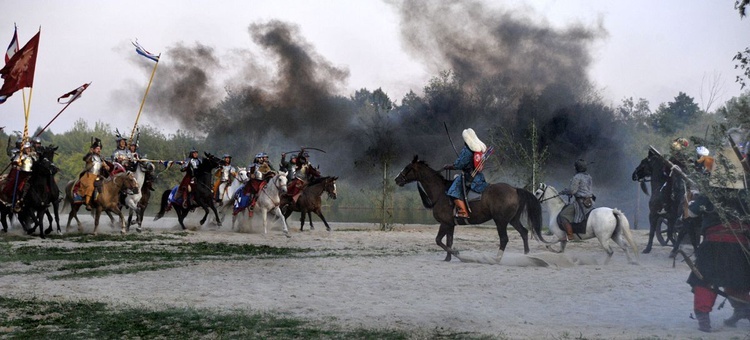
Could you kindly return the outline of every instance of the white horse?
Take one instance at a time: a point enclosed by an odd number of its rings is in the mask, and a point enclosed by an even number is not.
[[[604,263],[608,263],[614,252],[609,242],[610,239],[622,248],[631,264],[637,264],[638,250],[631,233],[629,223],[625,215],[619,210],[606,207],[601,207],[592,210],[587,218],[585,233],[578,233],[573,235],[580,240],[584,240],[596,237],[608,255],[607,259]],[[567,241],[566,232],[559,227],[556,218],[566,204],[563,199],[554,187],[541,183],[535,192],[535,196],[540,200],[542,207],[548,211],[549,221],[548,229],[561,241],[561,250],[558,252],[564,252]],[[628,252],[628,244],[631,246],[635,256],[635,260],[633,260]],[[548,245],[548,249],[552,250]]]
[[[228,183],[221,183],[218,189],[220,201],[218,205],[220,220],[219,222],[223,222],[226,214],[226,209],[232,210],[235,202],[234,195],[236,191],[246,183],[247,183],[249,179],[246,168],[239,168],[236,176]]]
[[[288,181],[286,172],[281,171],[270,179],[257,195],[256,202],[252,212],[254,216],[261,216],[263,220],[264,234],[267,234],[267,216],[268,212],[273,211],[276,216],[283,223],[283,232],[285,236],[290,237],[288,230],[288,226],[280,208],[281,195],[286,194]],[[232,222],[233,230],[237,214],[235,215]]]
[[[134,212],[136,215],[136,223],[137,225],[136,230],[141,233],[142,227],[142,221],[137,217],[142,215],[138,213],[140,208],[139,203],[142,197],[142,189],[147,173],[154,171],[155,167],[152,162],[138,162],[135,170],[133,173],[139,189],[137,193],[127,195],[125,198],[125,204],[129,209],[128,223],[127,227],[129,230]],[[111,214],[109,218],[112,218]]]

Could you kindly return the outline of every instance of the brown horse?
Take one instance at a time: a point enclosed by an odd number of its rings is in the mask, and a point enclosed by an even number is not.
[[[480,200],[469,202],[470,216],[467,224],[480,224],[490,220],[495,222],[500,241],[500,250],[504,251],[508,242],[507,225],[511,224],[521,235],[524,245],[524,254],[529,252],[528,233],[531,229],[538,240],[543,241],[541,234],[542,213],[540,203],[533,194],[523,189],[513,187],[504,183],[496,183],[488,186],[483,192]],[[425,207],[432,209],[434,218],[441,224],[436,239],[436,243],[447,252],[445,261],[451,261],[451,255],[458,255],[458,251],[452,249],[453,237],[455,227],[458,223],[454,217],[452,201],[446,193],[452,182],[446,179],[437,171],[430,168],[425,162],[420,160],[415,156],[411,163],[404,168],[395,179],[396,184],[400,186],[416,181]],[[526,217],[526,229],[522,221],[522,217]],[[446,236],[446,245],[441,241]]]
[[[97,236],[100,216],[102,212],[113,212],[118,215],[120,219],[121,233],[126,233],[126,229],[124,221],[124,216],[120,208],[119,201],[121,191],[130,194],[139,191],[138,184],[132,172],[127,171],[108,178],[103,180],[101,190],[91,204],[94,209],[94,220],[95,225],[93,234]],[[82,226],[80,221],[77,216],[77,212],[83,204],[82,200],[75,201],[73,191],[74,181],[69,181],[65,188],[66,193],[65,204],[71,204],[71,209],[66,228],[66,232],[69,230],[71,219],[75,218],[78,225],[78,231],[82,233]]]
[[[324,223],[327,231],[332,230],[322,213],[321,208],[322,207],[321,196],[324,192],[328,193],[329,198],[337,199],[336,186],[336,180],[339,178],[335,176],[333,177],[324,177],[313,180],[313,183],[304,188],[296,203],[294,203],[292,197],[288,195],[282,195],[280,206],[285,219],[289,217],[295,210],[301,213],[300,221],[301,223],[300,231],[303,231],[305,220],[305,214],[309,218],[310,229],[314,230],[311,214],[314,212]]]

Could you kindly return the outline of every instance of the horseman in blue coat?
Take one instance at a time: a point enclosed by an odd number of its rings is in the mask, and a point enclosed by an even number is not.
[[[468,218],[469,216],[465,199],[466,199],[465,193],[466,187],[475,192],[481,193],[486,189],[488,185],[482,172],[483,168],[482,158],[487,151],[487,147],[477,136],[473,129],[469,128],[463,131],[462,134],[465,144],[458,157],[453,164],[448,164],[444,166],[444,170],[459,170],[463,172],[455,178],[452,184],[446,193],[452,198],[457,210],[456,217],[463,218]]]

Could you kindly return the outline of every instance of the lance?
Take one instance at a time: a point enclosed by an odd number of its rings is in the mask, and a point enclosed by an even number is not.
[[[649,150],[656,154],[670,169],[670,171],[674,171],[675,172],[684,179],[691,183],[691,184],[695,185],[696,183],[689,178],[682,170],[680,167],[674,164],[670,161],[667,159],[652,146],[650,144],[649,149]]]
[[[84,84],[84,89],[81,91],[76,93],[73,98],[69,101],[67,103],[43,128],[34,135],[34,137],[38,137],[39,136],[58,118],[62,112],[66,110],[72,103],[73,102],[80,97],[85,89],[92,83],[90,82],[85,85]]]
[[[143,98],[133,127],[130,138],[128,142],[128,144],[132,144],[138,123],[140,117],[142,112],[143,106],[144,108],[146,98],[151,86],[160,58],[158,58],[157,58],[148,84]],[[159,56],[160,57],[161,53]]]

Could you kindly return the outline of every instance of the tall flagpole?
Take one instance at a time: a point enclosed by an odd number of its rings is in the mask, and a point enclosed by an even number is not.
[[[159,62],[157,58],[157,61],[156,61],[148,84],[138,112],[133,129],[132,130],[131,134],[128,145],[129,144],[133,143],[135,133],[142,110],[145,104],[145,101],[149,91]]]

